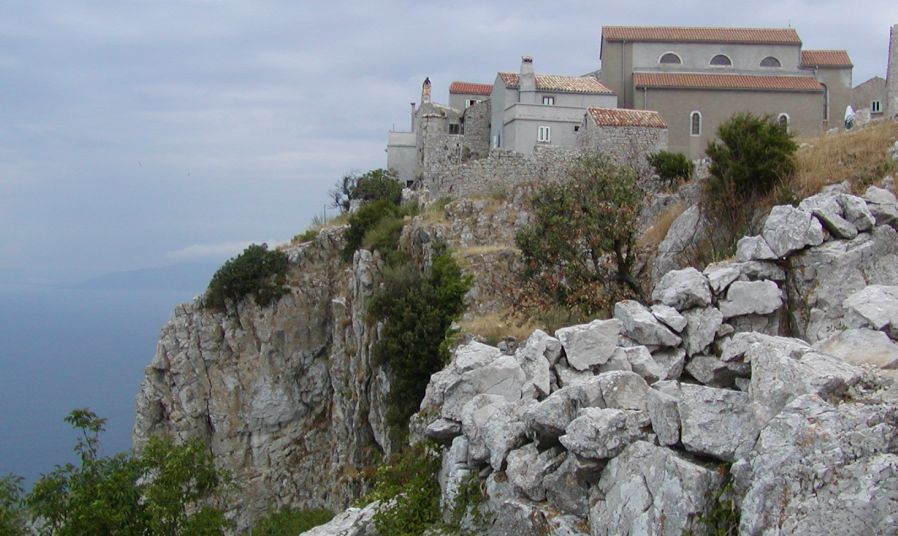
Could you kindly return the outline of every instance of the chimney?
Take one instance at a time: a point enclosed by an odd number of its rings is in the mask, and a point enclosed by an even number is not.
[[[522,56],[519,80],[519,90],[520,96],[519,101],[522,103],[528,103],[532,104],[536,102],[536,93],[535,75],[533,65],[533,58],[530,56]]]
[[[427,104],[431,102],[431,83],[428,76],[424,82],[422,86],[421,100],[422,104]]]
[[[891,26],[890,33],[890,40],[888,61],[887,74],[886,90],[885,117],[894,117],[898,116],[898,24]]]
[[[411,102],[410,105],[411,111],[410,109],[411,125],[410,132],[415,132],[415,117],[416,113],[415,106],[416,102]]]

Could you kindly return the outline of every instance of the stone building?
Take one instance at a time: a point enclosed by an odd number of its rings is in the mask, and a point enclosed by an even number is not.
[[[519,73],[498,72],[490,97],[492,109],[491,126],[491,146],[524,154],[532,153],[536,145],[552,145],[575,148],[577,133],[585,111],[589,107],[617,108],[617,96],[594,77],[547,75],[535,74],[532,57],[523,56]]]
[[[891,26],[886,86],[886,107],[885,112],[888,117],[892,118],[898,116],[898,24]]]
[[[454,81],[450,84],[449,91],[449,106],[457,110],[463,110],[485,100],[488,100],[494,87],[490,84],[486,84],[458,81]]]
[[[801,41],[794,29],[659,27],[606,26],[602,28],[600,78],[603,84],[618,95],[617,107],[659,111],[669,124],[669,149],[685,153],[691,158],[701,157],[720,124],[737,112],[768,113],[797,133],[813,134],[841,124],[842,116],[850,98],[852,65],[845,51],[803,51]]]
[[[868,116],[870,121],[882,118],[884,114],[887,97],[886,90],[886,80],[879,76],[875,76],[853,88],[851,96],[850,104],[856,115]]]
[[[647,159],[648,155],[668,148],[668,132],[667,125],[663,117],[656,111],[590,107],[586,110],[578,135],[578,147],[589,152],[597,152],[606,156],[609,160],[617,165],[631,167],[640,175],[651,174],[651,167]]]

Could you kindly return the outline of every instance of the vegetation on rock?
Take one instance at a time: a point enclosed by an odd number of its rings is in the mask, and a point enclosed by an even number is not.
[[[398,205],[401,199],[402,186],[392,170],[375,169],[360,175],[356,174],[346,174],[338,181],[330,192],[333,207],[337,208],[344,213],[348,212],[353,201],[367,202],[381,200]]]
[[[543,186],[530,200],[535,221],[516,235],[516,242],[522,254],[522,268],[519,274],[522,304],[533,309],[545,309],[552,306],[575,308],[588,315],[606,312],[615,301],[631,297],[643,298],[642,284],[635,269],[637,258],[637,219],[644,195],[636,183],[636,175],[632,170],[613,166],[598,155],[586,155],[575,161],[570,172],[570,181]]]
[[[289,260],[283,251],[269,251],[266,244],[251,244],[239,255],[227,261],[212,277],[204,297],[204,305],[209,308],[223,310],[228,301],[238,301],[249,295],[253,296],[257,304],[265,306],[288,291],[284,287]]]
[[[268,536],[297,535],[330,521],[333,517],[333,513],[324,509],[301,510],[290,508],[284,508],[271,512],[256,522],[249,536]]]
[[[679,183],[690,179],[694,172],[694,165],[684,154],[680,153],[665,151],[659,151],[659,152],[648,155],[648,161],[654,168],[659,177],[665,182],[668,187],[674,187]]]
[[[378,534],[387,534],[395,536],[419,536],[441,522],[440,498],[441,493],[438,477],[441,464],[441,454],[439,448],[426,444],[419,444],[391,457],[377,469],[372,490],[366,498],[366,502],[380,500],[380,505],[374,517],[374,521]]]
[[[398,250],[398,241],[403,225],[403,210],[399,205],[383,199],[379,199],[365,203],[349,217],[349,226],[344,233],[345,244],[342,253],[343,259],[348,262],[352,260],[353,255],[358,248],[365,247],[379,251],[390,261],[396,261],[394,253]]]

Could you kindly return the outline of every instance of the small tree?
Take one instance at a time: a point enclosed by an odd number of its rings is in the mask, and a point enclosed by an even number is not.
[[[708,185],[713,189],[724,191],[733,191],[743,200],[767,193],[786,177],[794,172],[795,166],[793,156],[798,146],[785,126],[779,124],[769,116],[758,117],[750,113],[740,113],[720,125],[717,131],[718,141],[709,142],[706,152],[712,161],[709,169],[712,179]]]
[[[398,182],[395,171],[382,169],[375,169],[361,175],[355,174],[346,174],[338,181],[330,192],[332,200],[332,205],[343,213],[349,212],[352,200],[357,200],[365,202],[379,200],[383,200],[398,205],[401,200],[402,185]]]
[[[662,180],[665,181],[668,187],[672,187],[679,183],[690,179],[694,171],[694,164],[681,153],[665,151],[659,151],[648,156],[648,160]]]
[[[542,308],[555,305],[579,308],[584,314],[594,314],[606,309],[611,303],[623,297],[643,298],[643,290],[634,268],[636,261],[637,220],[644,193],[637,186],[635,173],[629,169],[614,167],[598,155],[588,155],[580,158],[573,164],[568,182],[544,186],[531,199],[535,221],[516,235],[516,242],[522,253],[521,296],[525,304]]]
[[[213,275],[204,297],[204,305],[210,308],[223,310],[228,300],[238,301],[252,294],[259,305],[266,306],[287,291],[284,287],[289,262],[285,253],[281,251],[269,251],[267,245],[251,244],[239,255],[229,260]]]
[[[26,534],[25,525],[25,517],[22,508],[23,491],[22,484],[22,477],[10,474],[0,477],[0,536],[20,536]]]

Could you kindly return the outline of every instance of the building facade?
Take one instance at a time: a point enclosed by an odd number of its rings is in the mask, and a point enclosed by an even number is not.
[[[890,39],[886,85],[886,102],[885,111],[886,117],[893,118],[898,116],[898,24],[894,24],[890,30]]]
[[[853,88],[851,96],[850,105],[856,114],[869,114],[870,120],[876,120],[882,118],[885,114],[885,110],[887,102],[886,80],[879,76],[875,76]]]
[[[851,93],[851,63],[845,51],[803,51],[801,40],[793,28],[776,29],[606,26],[602,28],[600,81],[618,96],[618,107],[659,111],[667,122],[670,150],[681,152],[692,158],[701,157],[720,124],[737,112],[746,112],[772,116],[796,133],[813,134],[840,124]]]
[[[648,160],[649,154],[668,149],[668,127],[663,117],[657,111],[592,107],[587,109],[578,133],[578,148],[591,153],[598,153],[603,155],[616,165],[629,167],[636,171],[639,176],[650,176],[654,171]]]
[[[593,77],[585,77],[535,74],[532,57],[523,56],[519,73],[498,72],[490,97],[492,111],[490,138],[492,148],[505,149],[524,154],[531,154],[537,145],[552,145],[564,147],[576,147],[577,135],[586,109],[590,107],[613,108],[617,106],[617,96],[597,79]]]

